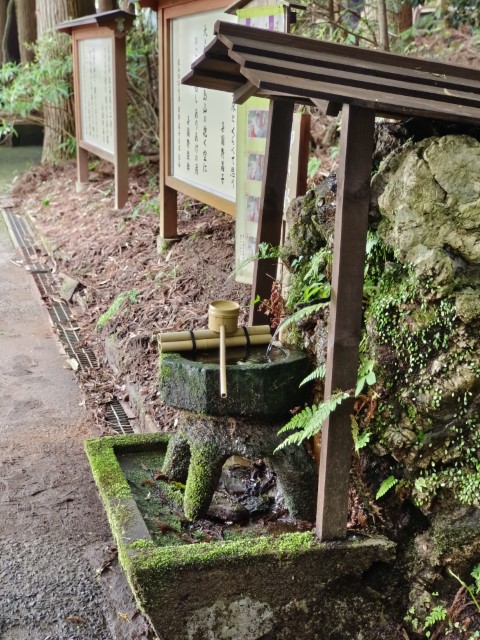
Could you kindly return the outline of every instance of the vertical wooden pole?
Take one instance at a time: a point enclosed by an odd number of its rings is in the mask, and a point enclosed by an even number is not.
[[[119,37],[113,36],[113,45],[114,67],[113,71],[114,93],[114,155],[115,177],[115,209],[119,209],[123,208],[128,198],[128,134],[127,111],[126,49],[125,33]]]
[[[77,166],[77,174],[76,191],[80,192],[87,188],[89,178],[88,161],[88,152],[80,147],[80,142],[82,137],[81,128],[80,97],[79,67],[78,56],[78,51],[79,41],[74,31],[72,37],[73,67],[74,93],[74,106],[75,126],[76,144]]]
[[[171,147],[170,124],[166,115],[170,113],[170,107],[168,103],[171,99],[170,92],[170,73],[169,69],[170,53],[170,38],[167,32],[168,24],[164,17],[164,10],[159,8],[158,13],[159,64],[159,123],[160,141],[159,174],[160,223],[159,238],[165,240],[177,238],[177,191],[167,186],[165,181],[169,170],[170,162],[169,156]]]
[[[286,181],[288,170],[291,133],[294,103],[277,100],[271,100],[270,105],[265,157],[257,236],[257,247],[263,241],[275,246],[280,244]],[[271,259],[264,259],[255,262],[252,289],[252,300],[258,295],[262,300],[270,298],[272,282],[276,278],[277,270],[277,260]],[[252,306],[249,321],[253,325],[265,323],[265,314],[258,310],[257,306]]]
[[[363,281],[369,202],[375,114],[373,110],[343,104],[341,130],[335,226],[332,284],[329,323],[325,388],[325,399],[337,390],[350,390],[356,386],[362,313]],[[348,504],[348,488],[352,451],[351,420],[353,399],[343,402],[323,425],[321,444],[316,528],[318,537],[322,540],[344,538],[347,530]]]

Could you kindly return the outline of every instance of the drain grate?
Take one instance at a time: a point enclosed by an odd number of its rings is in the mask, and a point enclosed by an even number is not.
[[[98,368],[98,361],[93,351],[87,347],[80,346],[81,342],[79,331],[72,324],[72,315],[68,305],[59,299],[55,286],[55,281],[50,269],[38,261],[34,238],[27,224],[23,218],[8,211],[4,211],[6,221],[14,240],[27,262],[27,268],[33,278],[42,298],[47,301],[47,308],[51,319],[59,335],[60,340],[69,358],[73,358],[79,363],[79,367],[84,371],[90,368]],[[119,399],[114,399],[107,406],[105,419],[108,425],[119,434],[131,434],[135,433],[126,411]],[[12,207],[16,203],[0,196],[0,207]]]
[[[42,298],[45,299],[50,299],[55,296],[55,292],[53,288],[53,280],[50,274],[42,272],[33,272],[32,275]]]
[[[76,359],[83,371],[89,368],[98,368],[98,363],[93,351],[88,348],[82,347],[79,346],[80,341],[78,331],[72,328],[66,328],[58,323],[57,328],[61,340],[69,357]]]
[[[133,434],[134,430],[126,413],[120,402],[116,399],[113,399],[107,406],[105,419],[108,425],[119,434]]]
[[[60,324],[69,323],[71,319],[71,313],[69,307],[61,302],[56,302],[52,304],[54,305],[48,307],[48,311],[50,315],[52,321],[55,325]]]
[[[6,195],[0,195],[0,208],[11,208],[16,206],[16,200],[10,196]]]
[[[6,212],[6,216],[10,227],[14,236],[14,238],[17,244],[22,250],[27,252],[29,256],[33,254],[36,258],[36,252],[34,248],[34,240],[26,222],[22,217],[10,212]]]

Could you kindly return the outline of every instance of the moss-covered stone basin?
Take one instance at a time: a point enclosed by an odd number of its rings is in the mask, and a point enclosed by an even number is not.
[[[152,622],[160,638],[171,640],[295,640],[326,640],[376,637],[384,622],[386,607],[396,606],[389,586],[388,564],[394,557],[394,544],[382,538],[362,538],[327,544],[319,543],[312,532],[270,535],[230,541],[181,544],[161,533],[154,541],[132,495],[136,480],[127,480],[123,471],[130,455],[136,453],[153,456],[152,469],[156,466],[155,456],[163,457],[169,436],[150,434],[108,437],[86,442],[85,448],[118,547],[120,560],[139,605]],[[373,567],[385,566],[385,581],[381,581]]]
[[[285,353],[279,352],[269,359],[257,363],[255,356],[252,361],[240,359],[234,364],[227,364],[228,397],[224,398],[220,397],[218,364],[173,353],[168,353],[160,355],[159,376],[160,392],[163,401],[168,405],[201,414],[220,416],[227,415],[267,419],[288,415],[291,409],[306,402],[309,397],[310,386],[300,384],[310,371],[310,360],[304,352],[297,350],[289,350]],[[265,347],[250,350],[253,354],[265,352]]]

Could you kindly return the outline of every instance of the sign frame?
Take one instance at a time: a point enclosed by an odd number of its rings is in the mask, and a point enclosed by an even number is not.
[[[91,153],[114,164],[115,186],[114,206],[116,210],[123,208],[128,198],[128,139],[127,106],[126,53],[125,37],[135,18],[133,14],[122,11],[110,11],[62,23],[57,26],[57,30],[72,35],[75,118],[77,157],[77,177],[76,188],[77,192],[83,191],[88,184],[89,173],[88,162],[88,154]],[[111,108],[112,113],[110,134],[112,139],[111,150],[88,139],[87,125],[83,118],[81,93],[83,45],[89,42],[104,40],[108,40],[112,58],[105,61],[104,71],[106,76],[110,73],[112,93],[111,102],[104,106],[105,112]],[[105,99],[109,98],[105,91]],[[96,97],[92,96],[94,102]]]

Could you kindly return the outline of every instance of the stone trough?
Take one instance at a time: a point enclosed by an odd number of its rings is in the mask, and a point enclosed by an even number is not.
[[[150,465],[161,467],[169,441],[169,436],[150,434],[108,437],[86,442],[86,450],[118,547],[120,559],[139,606],[151,620],[159,638],[166,640],[299,640],[328,640],[389,637],[381,635],[388,608],[396,607],[395,592],[388,588],[393,584],[388,565],[394,558],[394,544],[382,538],[352,537],[341,543],[318,543],[313,532],[289,533],[225,541],[182,544],[178,537],[159,534],[155,543],[131,491],[135,483],[127,480],[122,469],[123,460],[137,454],[159,455]]]

